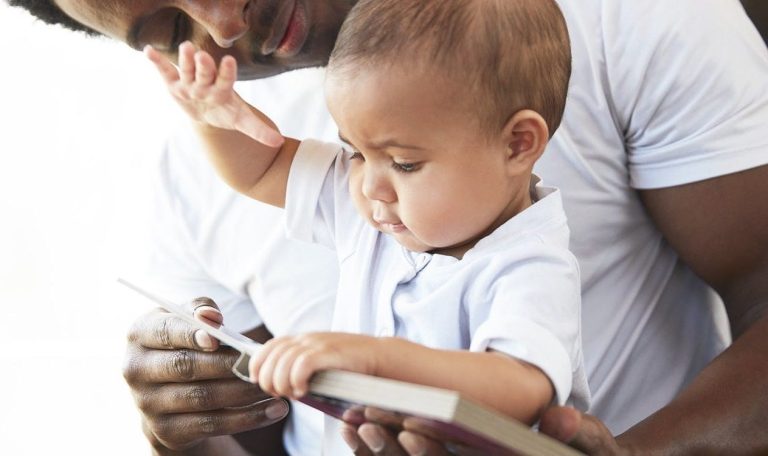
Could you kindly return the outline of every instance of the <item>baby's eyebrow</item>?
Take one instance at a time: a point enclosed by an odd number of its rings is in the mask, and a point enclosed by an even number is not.
[[[388,140],[378,144],[367,144],[366,147],[377,150],[383,150],[391,147],[394,148],[411,150],[416,151],[422,151],[425,149],[423,147],[415,145],[402,144],[394,140]],[[343,143],[352,147],[355,147],[353,143],[350,141],[339,131],[338,136]]]

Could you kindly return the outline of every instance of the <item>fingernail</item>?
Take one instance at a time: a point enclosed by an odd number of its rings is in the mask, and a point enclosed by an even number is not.
[[[343,426],[340,431],[342,438],[348,446],[353,452],[358,450],[359,442],[356,431],[353,427]]]
[[[202,350],[210,351],[214,349],[214,343],[212,337],[202,330],[195,331],[194,338],[196,343]]]
[[[414,456],[424,456],[428,453],[424,441],[420,438],[414,438],[413,434],[406,432],[405,433],[401,433],[398,439],[403,448],[407,451],[409,455]]]
[[[364,432],[360,433],[360,437],[371,450],[375,452],[379,452],[384,449],[385,443],[382,437],[377,430],[371,428],[368,432]]]
[[[281,400],[276,400],[265,409],[265,415],[268,419],[273,420],[279,419],[284,417],[288,414],[289,410],[288,405],[285,401]]]

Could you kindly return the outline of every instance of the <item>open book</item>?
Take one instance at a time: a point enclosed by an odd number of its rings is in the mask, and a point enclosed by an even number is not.
[[[337,370],[328,370],[315,374],[310,383],[309,394],[300,401],[328,414],[354,424],[361,424],[373,416],[383,424],[393,424],[408,420],[411,426],[424,434],[458,445],[465,446],[478,450],[478,454],[488,455],[577,456],[581,453],[555,440],[537,432],[526,425],[466,399],[454,391]],[[120,283],[132,289],[196,328],[203,330],[215,338],[239,351],[242,355],[232,370],[236,375],[246,380],[248,376],[248,360],[263,346],[223,326],[215,327],[192,317],[190,310],[154,295],[122,279],[117,279]]]

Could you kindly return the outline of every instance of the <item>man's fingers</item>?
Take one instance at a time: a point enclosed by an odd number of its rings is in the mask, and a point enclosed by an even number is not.
[[[191,442],[198,442],[200,438],[235,434],[252,430],[273,424],[284,418],[287,414],[289,409],[288,405],[284,400],[273,398],[247,407],[203,413],[166,415],[153,419],[148,425],[151,432],[164,446],[173,449],[182,449],[188,447]]]
[[[340,429],[340,433],[342,438],[348,446],[353,452],[355,456],[373,456],[372,452],[359,437],[357,431],[356,427],[349,424],[344,423]]]
[[[383,427],[372,423],[363,423],[357,430],[358,436],[365,446],[370,450],[373,455],[382,456],[407,456],[407,454],[402,448],[394,435]]]
[[[270,397],[255,386],[237,379],[220,380],[202,381],[190,383],[169,383],[154,385],[150,388],[146,388],[139,392],[134,390],[134,396],[137,406],[143,413],[153,415],[204,412],[228,408],[248,406],[269,398]]]
[[[224,318],[214,301],[206,297],[199,297],[192,301],[193,312],[193,316],[200,321],[218,328],[223,324]],[[194,333],[194,340],[199,347],[206,351],[212,351],[218,349],[219,345],[219,341],[204,331],[199,330]]]
[[[544,412],[540,424],[539,431],[563,442],[587,454],[594,456],[622,455],[621,450],[611,433],[600,420],[592,416],[584,414],[570,407],[553,407]]]
[[[205,350],[207,347],[201,347],[195,340],[196,329],[182,320],[167,312],[158,309],[147,314],[135,321],[128,334],[128,340],[131,344],[153,349],[162,349],[166,350],[181,349]]]
[[[407,431],[403,431],[398,436],[398,441],[407,454],[413,456],[445,456],[450,455],[446,449],[445,446],[433,440],[427,438],[419,434]]]
[[[171,382],[176,383],[235,378],[231,368],[239,357],[239,353],[231,349],[224,349],[209,353],[186,349],[170,350],[150,350],[135,348],[129,351],[123,371],[124,376],[129,385],[136,385]]]
[[[144,48],[144,55],[153,63],[167,85],[171,85],[179,80],[179,73],[177,69],[170,61],[149,45]]]

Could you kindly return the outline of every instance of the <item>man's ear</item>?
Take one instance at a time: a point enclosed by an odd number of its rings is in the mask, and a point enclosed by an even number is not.
[[[547,123],[540,114],[531,110],[522,110],[515,113],[507,122],[503,130],[503,140],[506,145],[507,159],[512,171],[530,170],[542,154],[549,140],[549,133]]]

